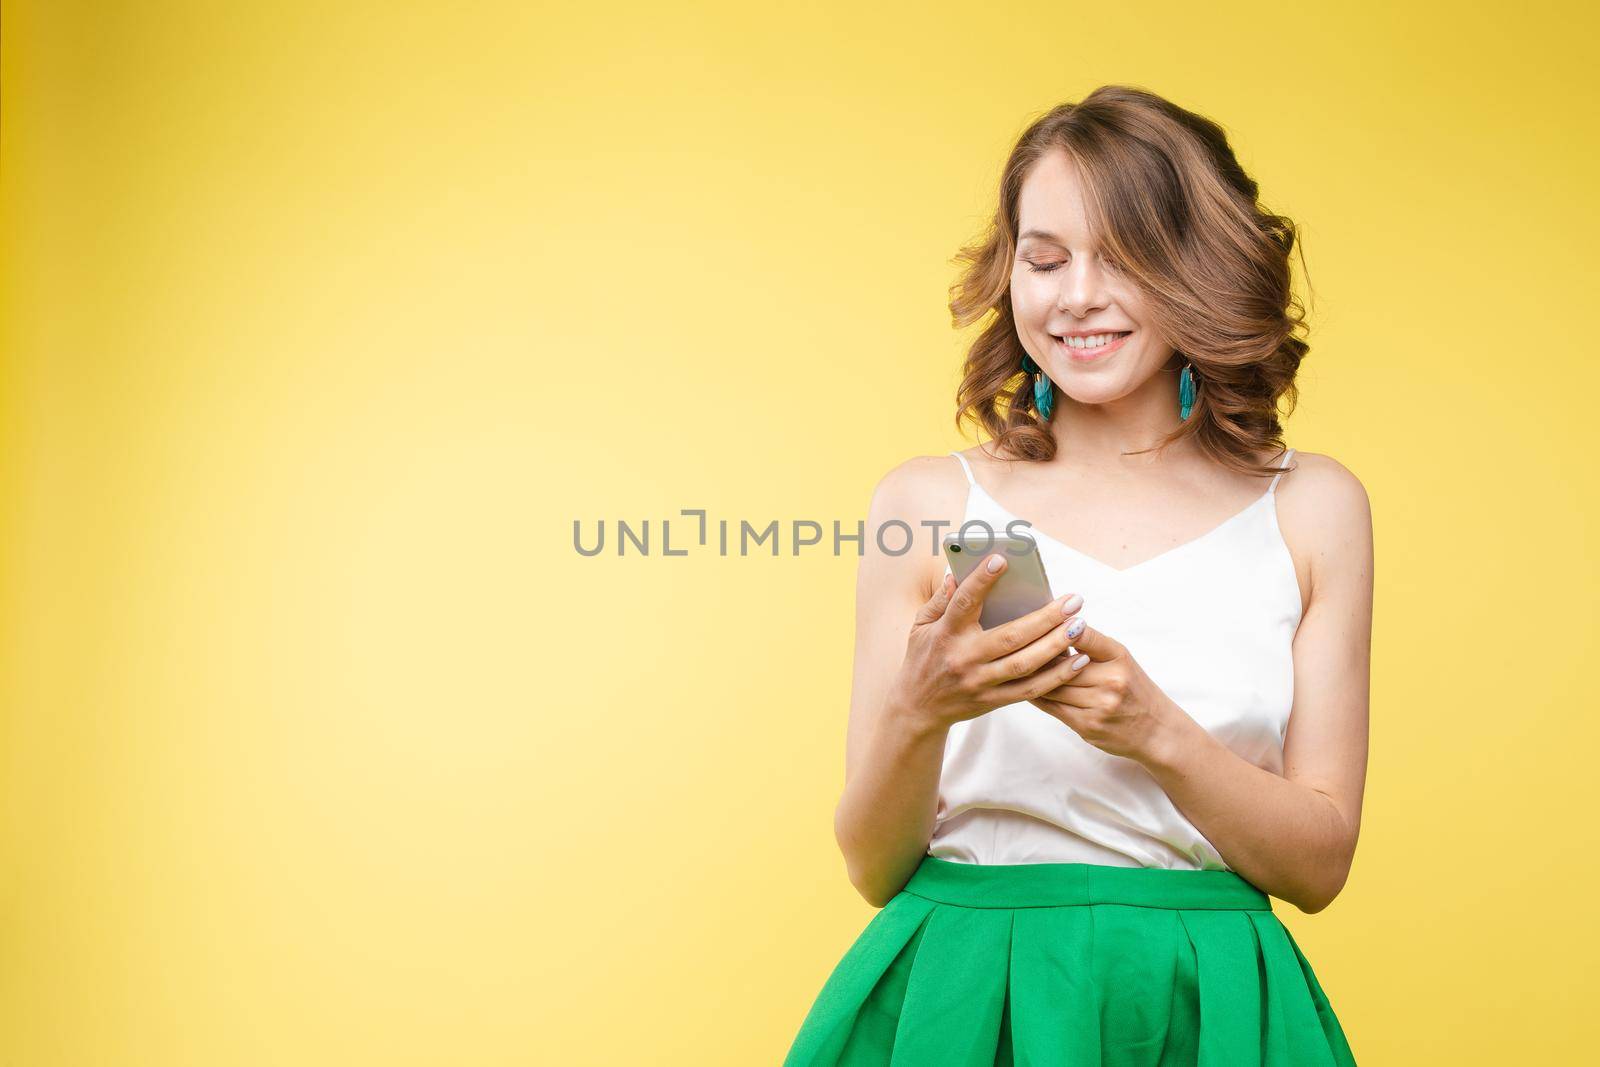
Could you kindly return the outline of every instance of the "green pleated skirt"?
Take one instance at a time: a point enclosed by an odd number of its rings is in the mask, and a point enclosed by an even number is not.
[[[1345,1067],[1355,1062],[1343,1031],[1310,965],[1262,892],[1231,870],[1179,870],[1072,863],[976,865],[926,856],[908,884],[874,916],[832,971],[808,1012],[784,1060],[784,1067],[1155,1067],[1169,1065],[1212,1067]]]

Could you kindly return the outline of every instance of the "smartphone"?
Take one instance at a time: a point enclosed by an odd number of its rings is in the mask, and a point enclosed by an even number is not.
[[[1021,617],[1050,603],[1054,598],[1036,542],[1032,538],[981,531],[973,537],[947,533],[942,540],[943,553],[958,584],[966,580],[973,570],[991,555],[997,553],[1006,555],[1007,567],[987,594],[980,613],[980,627],[989,629]]]

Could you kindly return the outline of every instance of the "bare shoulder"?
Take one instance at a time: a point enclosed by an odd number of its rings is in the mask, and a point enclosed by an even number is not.
[[[956,459],[947,454],[913,456],[890,468],[879,480],[874,489],[870,509],[872,516],[884,521],[897,519],[913,526],[924,520],[947,520],[963,513],[966,482]]]
[[[938,535],[958,526],[965,511],[967,482],[956,459],[947,454],[913,456],[896,464],[881,476],[874,489],[868,511],[863,550],[863,571],[889,568],[902,573],[914,573],[916,582],[930,595],[943,573],[943,561],[937,550]]]
[[[1296,563],[1314,592],[1318,584],[1336,581],[1340,575],[1349,580],[1370,580],[1373,551],[1373,527],[1370,500],[1364,484],[1355,473],[1331,455],[1296,450],[1291,468],[1281,479],[1277,490],[1279,523]]]

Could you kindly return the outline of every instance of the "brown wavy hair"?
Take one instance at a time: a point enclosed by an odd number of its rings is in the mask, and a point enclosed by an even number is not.
[[[1102,251],[1137,285],[1161,334],[1191,366],[1198,392],[1189,418],[1148,452],[1193,435],[1202,451],[1237,472],[1267,475],[1278,471],[1254,459],[1263,449],[1284,452],[1278,402],[1286,396],[1290,413],[1298,402],[1295,375],[1308,350],[1304,310],[1292,290],[1290,256],[1298,237],[1295,223],[1260,206],[1257,183],[1243,171],[1221,126],[1142,88],[1107,84],[1077,102],[1060,104],[1030,123],[1003,168],[998,205],[987,233],[952,260],[967,264],[950,290],[950,309],[957,328],[997,313],[968,349],[957,397],[956,424],[979,423],[1002,453],[1030,460],[1048,460],[1056,451],[1055,440],[1037,414],[1011,307],[1010,280],[1018,243],[1020,193],[1025,177],[1041,156],[1062,149],[1073,159],[1081,177],[1089,226]]]

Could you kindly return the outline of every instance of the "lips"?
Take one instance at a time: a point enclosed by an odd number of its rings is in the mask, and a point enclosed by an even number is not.
[[[1104,334],[1116,333],[1121,335],[1110,343],[1091,348],[1072,347],[1060,336],[1052,335],[1052,339],[1058,350],[1064,353],[1070,360],[1081,363],[1092,362],[1103,358],[1117,351],[1131,335],[1132,331],[1103,331]]]

